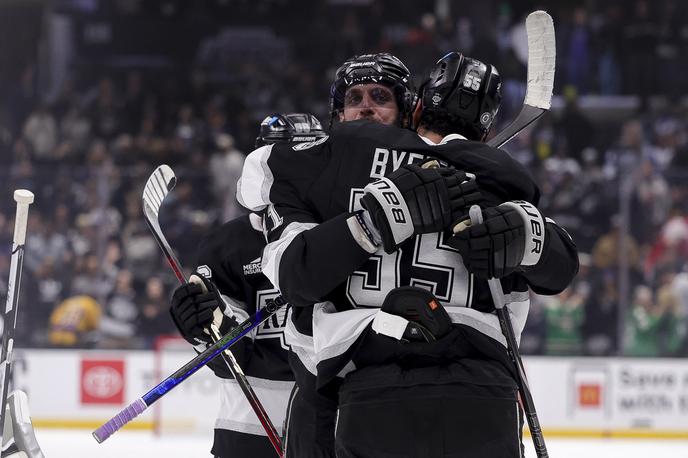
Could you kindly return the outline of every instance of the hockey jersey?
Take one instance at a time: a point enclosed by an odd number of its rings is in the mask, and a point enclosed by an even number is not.
[[[410,285],[429,289],[441,300],[453,322],[468,327],[505,345],[486,281],[477,279],[466,270],[458,252],[446,244],[447,233],[421,234],[407,241],[395,253],[387,254],[381,248],[371,255],[357,243],[348,226],[352,213],[360,208],[359,200],[367,183],[383,177],[405,164],[436,158],[461,170],[475,174],[483,199],[482,208],[513,200],[525,200],[537,206],[539,190],[527,170],[505,152],[482,143],[468,141],[457,135],[450,135],[437,145],[411,131],[363,121],[338,124],[327,138],[300,145],[270,145],[254,151],[246,160],[237,193],[240,203],[254,211],[265,210],[268,241],[263,258],[262,271],[294,306],[315,305],[310,323],[307,310],[300,313],[306,317],[293,324],[304,337],[312,333],[313,358],[320,385],[355,368],[350,356],[358,339],[369,327],[388,292],[395,287]],[[524,326],[529,306],[529,288],[541,294],[555,294],[566,287],[577,271],[577,258],[575,246],[566,232],[550,221],[546,225],[545,251],[552,255],[543,261],[548,267],[532,275],[511,274],[501,280],[518,338]]]
[[[238,322],[242,322],[271,299],[278,295],[277,291],[262,273],[260,268],[262,252],[266,243],[258,215],[253,214],[243,216],[228,222],[210,233],[200,244],[196,268],[199,273],[211,279],[217,287],[226,303],[231,307]],[[232,351],[278,431],[283,426],[288,399],[293,385],[293,376],[287,361],[287,348],[284,337],[284,328],[288,311],[281,309],[249,335],[232,347]],[[221,404],[216,424],[216,433],[213,453],[217,456],[274,456],[274,452],[258,419],[222,358],[217,358],[208,365],[222,379]],[[263,436],[264,444],[256,440],[256,436]]]

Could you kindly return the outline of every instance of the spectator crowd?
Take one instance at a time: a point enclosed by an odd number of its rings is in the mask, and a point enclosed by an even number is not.
[[[502,74],[504,98],[497,131],[519,110],[525,88],[524,13],[533,8],[524,2],[486,1],[461,11],[449,1],[417,2],[402,11],[393,1],[307,2],[320,20],[302,30],[286,1],[258,1],[262,27],[218,29],[198,41],[192,64],[172,73],[133,62],[121,67],[89,65],[88,59],[75,59],[72,70],[53,92],[41,90],[37,61],[29,62],[0,93],[0,237],[0,298],[6,293],[13,224],[12,190],[30,188],[37,196],[30,212],[18,337],[22,345],[44,347],[150,348],[157,336],[176,332],[167,311],[175,281],[142,217],[141,196],[144,183],[157,164],[170,164],[179,182],[160,212],[161,227],[184,265],[191,266],[197,241],[211,228],[243,213],[233,196],[245,154],[251,152],[260,121],[271,112],[313,112],[328,126],[328,90],[337,65],[352,54],[386,50],[401,57],[420,81],[436,58],[453,49],[495,64]],[[664,0],[650,8],[647,0],[588,2],[553,9],[557,35],[556,93],[564,103],[504,148],[530,168],[542,190],[541,209],[569,231],[581,251],[581,270],[573,285],[557,297],[535,297],[521,346],[524,353],[558,355],[686,356],[688,352],[688,104],[677,96],[687,91],[688,29],[686,5],[675,0]],[[593,108],[582,107],[582,96],[619,96],[635,96],[636,106],[619,116],[606,118]],[[237,17],[253,6],[235,4]]]

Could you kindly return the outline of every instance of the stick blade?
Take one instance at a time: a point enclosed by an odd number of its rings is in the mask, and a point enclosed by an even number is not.
[[[547,12],[539,10],[528,15],[526,19],[526,28],[528,43],[528,56],[527,89],[524,104],[548,110],[550,108],[553,90],[556,60],[556,44],[553,20]]]
[[[142,197],[145,209],[146,203],[156,217],[164,199],[176,184],[176,177],[172,169],[167,164],[162,164],[151,174],[146,183]]]

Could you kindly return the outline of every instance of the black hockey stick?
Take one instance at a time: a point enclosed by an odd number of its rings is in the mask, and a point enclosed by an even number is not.
[[[2,350],[0,360],[0,444],[2,444],[5,415],[5,406],[7,399],[11,374],[11,366],[13,354],[14,337],[16,326],[19,295],[22,271],[29,205],[35,200],[32,192],[22,189],[14,190],[14,199],[17,203],[13,239],[13,244],[5,310],[3,316]]]
[[[528,59],[526,95],[522,109],[514,120],[494,137],[487,142],[488,146],[500,147],[540,117],[550,108],[553,90],[556,59],[556,47],[553,22],[551,16],[544,11],[535,11],[526,17],[526,28],[528,43]]]
[[[144,217],[153,235],[178,279],[181,284],[187,283],[180,264],[164,235],[160,226],[158,216],[160,208],[165,198],[174,187],[176,183],[176,177],[172,169],[168,166],[163,164],[152,173],[145,185],[142,200]],[[226,349],[221,355],[230,371],[259,419],[278,455],[283,456],[280,436],[277,432],[262,404],[253,390],[242,369],[230,351]],[[219,341],[220,336],[216,326],[211,324],[209,331],[213,342]]]
[[[548,454],[535,406],[528,383],[524,366],[520,354],[513,327],[505,299],[500,280],[496,278],[489,278],[488,283],[502,332],[506,340],[508,353],[516,369],[517,383],[521,400],[534,445],[537,458],[547,458]],[[469,209],[470,223],[474,225],[483,223],[482,211],[479,206],[474,205]]]

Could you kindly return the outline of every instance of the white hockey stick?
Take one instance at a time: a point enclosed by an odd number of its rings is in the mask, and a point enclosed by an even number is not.
[[[32,192],[22,189],[14,190],[14,199],[17,203],[13,239],[12,253],[6,303],[3,318],[2,350],[0,358],[0,442],[2,445],[2,437],[5,418],[5,405],[7,400],[11,370],[12,357],[17,317],[18,301],[20,288],[28,214],[29,205],[35,200]]]
[[[168,194],[174,187],[176,183],[176,177],[172,169],[167,165],[163,164],[157,168],[149,178],[145,186],[142,198],[144,216],[157,242],[165,255],[179,282],[183,284],[187,282],[182,270],[181,265],[172,250],[161,229],[158,218],[160,206]],[[247,378],[230,350],[226,349],[221,355],[261,423],[278,456],[283,456],[281,440],[264,407],[251,387]],[[212,341],[217,342],[221,337],[216,326],[211,324],[210,330]]]
[[[550,15],[544,11],[538,10],[528,15],[526,19],[526,29],[528,44],[527,88],[522,109],[514,120],[487,143],[489,146],[501,147],[521,131],[540,117],[550,108],[553,90],[556,60],[556,46],[553,21]]]

